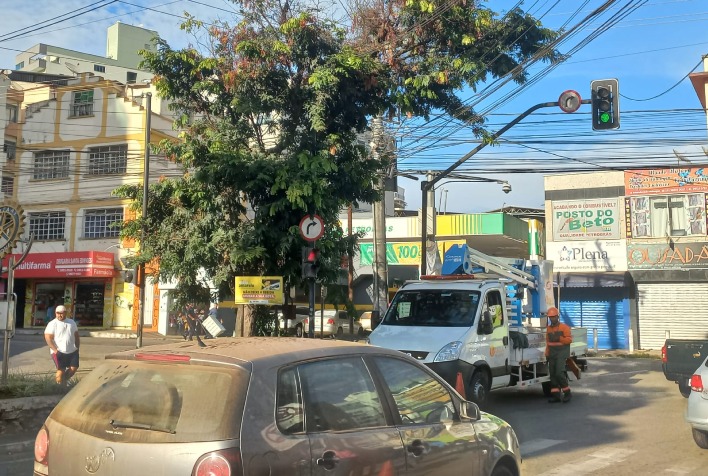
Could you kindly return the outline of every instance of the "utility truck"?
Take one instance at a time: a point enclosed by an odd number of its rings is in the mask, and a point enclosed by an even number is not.
[[[467,247],[463,260],[463,275],[422,276],[420,280],[407,282],[396,293],[382,321],[368,337],[371,344],[401,351],[427,365],[457,389],[465,397],[483,406],[491,390],[514,385],[524,387],[540,384],[545,394],[550,395],[550,375],[545,353],[546,312],[549,307],[556,306],[552,278],[552,261],[507,260],[489,256]],[[576,370],[586,368],[586,361],[578,358],[587,354],[587,329],[572,328],[571,362]]]

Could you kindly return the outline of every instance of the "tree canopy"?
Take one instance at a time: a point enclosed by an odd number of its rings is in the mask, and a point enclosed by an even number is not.
[[[191,17],[183,26],[188,30],[207,29],[210,41],[207,53],[191,48],[176,50],[160,39],[156,52],[144,52],[144,66],[155,74],[154,82],[161,97],[169,100],[179,117],[180,141],[164,141],[159,147],[168,158],[183,166],[183,176],[162,180],[150,187],[148,216],[125,223],[122,234],[141,240],[139,262],[159,261],[159,277],[179,280],[178,292],[197,298],[205,296],[204,279],[210,280],[226,292],[236,275],[283,275],[291,285],[300,282],[300,252],[304,243],[297,231],[298,222],[307,214],[318,213],[327,225],[327,234],[317,243],[324,261],[322,281],[336,282],[342,257],[354,251],[355,240],[344,236],[337,215],[351,203],[372,202],[380,198],[374,185],[383,170],[392,165],[394,156],[368,153],[372,117],[403,115],[427,118],[433,111],[442,111],[469,124],[478,135],[483,134],[483,119],[461,101],[460,93],[491,78],[508,75],[523,83],[527,61],[556,59],[553,42],[557,34],[516,8],[501,17],[474,0],[419,0],[379,1],[354,7],[350,26],[340,26],[312,6],[274,0],[234,1],[241,10],[240,20],[233,27],[226,23],[208,25]],[[142,204],[142,186],[122,186],[115,194],[133,200],[137,210]]]

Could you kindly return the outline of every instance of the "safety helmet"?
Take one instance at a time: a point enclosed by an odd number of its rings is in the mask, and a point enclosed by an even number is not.
[[[547,316],[550,317],[557,317],[559,316],[559,312],[557,308],[555,307],[550,307],[547,311]]]

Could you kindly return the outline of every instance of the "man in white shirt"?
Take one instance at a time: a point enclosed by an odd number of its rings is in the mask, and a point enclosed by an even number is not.
[[[66,384],[76,372],[79,366],[79,355],[80,339],[77,325],[74,320],[66,318],[66,308],[62,305],[58,305],[55,310],[56,318],[50,321],[46,327],[44,333],[45,340],[50,348],[50,353],[57,369],[55,379],[57,384],[62,385]]]

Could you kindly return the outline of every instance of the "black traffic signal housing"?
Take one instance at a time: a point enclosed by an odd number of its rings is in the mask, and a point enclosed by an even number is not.
[[[617,79],[606,79],[602,80],[592,80],[591,85],[592,125],[592,129],[598,131],[618,129],[620,125],[619,94]]]
[[[121,271],[122,276],[124,283],[129,284],[138,284],[138,268],[132,268],[130,269],[125,269]]]
[[[302,278],[306,279],[309,278],[316,278],[320,267],[320,250],[313,247],[302,247]]]

